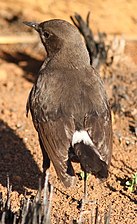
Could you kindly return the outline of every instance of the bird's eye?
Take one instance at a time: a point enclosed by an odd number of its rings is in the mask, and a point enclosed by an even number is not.
[[[45,38],[48,39],[50,37],[50,33],[46,31],[44,33]]]

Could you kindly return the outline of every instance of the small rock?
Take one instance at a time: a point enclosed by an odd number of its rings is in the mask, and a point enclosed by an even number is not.
[[[17,129],[19,129],[23,126],[22,125],[21,123],[17,123],[16,125]]]
[[[27,136],[26,138],[25,136],[24,141],[27,142],[28,140]]]
[[[130,142],[129,140],[126,140],[126,144],[127,146],[131,143]]]

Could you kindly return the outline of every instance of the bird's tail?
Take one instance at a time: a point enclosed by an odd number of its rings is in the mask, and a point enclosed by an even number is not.
[[[74,151],[78,158],[81,165],[82,169],[88,173],[92,173],[93,174],[97,177],[101,179],[103,178],[107,178],[108,176],[108,166],[105,161],[102,160],[99,154],[99,153],[95,152],[97,151],[94,147],[96,146],[87,145],[82,142],[78,143],[77,142],[74,146]]]

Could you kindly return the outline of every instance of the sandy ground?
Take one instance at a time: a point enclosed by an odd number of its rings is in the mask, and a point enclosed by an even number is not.
[[[19,35],[25,35],[27,32],[33,36],[36,36],[20,23],[24,20],[33,20],[41,21],[52,18],[62,18],[70,21],[69,16],[74,14],[74,12],[78,12],[85,18],[89,10],[92,14],[91,25],[95,33],[99,30],[111,34],[124,34],[127,39],[134,39],[134,41],[127,42],[125,52],[118,65],[108,69],[102,74],[112,107],[113,115],[113,129],[114,133],[113,154],[109,177],[106,182],[101,183],[92,176],[88,179],[89,199],[92,201],[97,201],[99,205],[99,213],[103,224],[103,215],[111,203],[111,223],[132,224],[137,222],[136,211],[137,198],[135,193],[131,193],[126,186],[126,182],[137,170],[137,141],[135,129],[137,126],[137,59],[137,45],[136,41],[137,35],[137,14],[137,5],[136,0],[127,1],[123,0],[113,2],[109,0],[103,1],[60,1],[48,0],[37,3],[34,1],[16,1],[16,5],[14,1],[0,1],[0,24],[2,30],[1,35]],[[36,77],[37,72],[44,58],[44,53],[39,43],[29,44],[24,43],[15,45],[1,45],[0,57],[0,190],[5,198],[6,193],[7,179],[7,175],[9,175],[13,190],[11,196],[12,209],[15,211],[19,208],[21,200],[25,194],[29,197],[33,197],[36,193],[38,188],[38,180],[42,173],[42,157],[36,133],[31,121],[31,116],[27,119],[25,115],[25,106],[29,92]],[[72,189],[65,189],[56,176],[53,167],[50,168],[50,180],[54,187],[54,192],[52,202],[52,223],[76,223],[73,221],[78,220],[80,211],[78,206],[83,194],[83,181],[78,178],[76,187]],[[88,203],[85,207],[87,220],[85,223],[90,223],[90,216],[95,207],[94,203]],[[79,166],[75,166],[78,173],[80,170]]]

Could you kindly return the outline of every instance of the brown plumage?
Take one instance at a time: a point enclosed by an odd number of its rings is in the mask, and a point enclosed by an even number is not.
[[[38,133],[40,143],[43,155],[43,166],[44,172],[49,168],[51,159],[58,176],[62,181],[66,187],[72,186],[75,182],[75,173],[71,161],[79,162],[82,168],[85,172],[89,172],[100,178],[106,178],[108,175],[108,169],[110,164],[112,147],[112,133],[111,114],[109,105],[104,87],[99,75],[90,65],[90,59],[85,45],[77,29],[72,25],[65,21],[56,19],[58,20],[52,20],[41,23],[25,22],[25,24],[34,28],[39,34],[42,42],[47,52],[47,56],[39,72],[38,77],[29,95],[27,106],[27,114],[30,109],[34,125]]]

